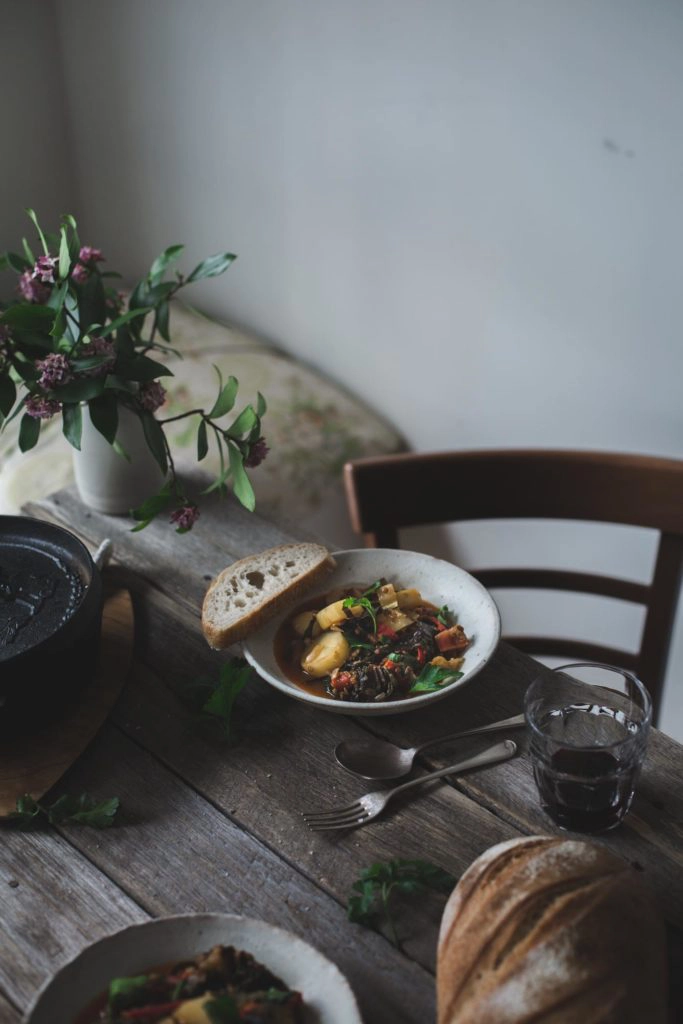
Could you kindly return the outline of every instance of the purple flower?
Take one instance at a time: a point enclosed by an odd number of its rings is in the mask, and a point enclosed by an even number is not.
[[[90,272],[86,266],[80,263],[76,263],[71,273],[72,280],[79,284],[83,284],[88,279]]]
[[[116,360],[116,352],[114,342],[110,339],[97,336],[93,336],[88,344],[83,346],[79,354],[84,357],[99,356],[103,357],[103,361],[98,365],[82,371],[82,377],[95,378],[104,376],[109,372]]]
[[[31,272],[27,270],[20,276],[18,283],[18,291],[22,298],[29,302],[33,303],[42,304],[46,302],[50,295],[50,288],[33,279]]]
[[[71,365],[67,357],[60,353],[51,353],[43,359],[36,361],[36,368],[41,372],[41,376],[38,382],[41,387],[46,390],[51,390],[62,385],[67,383],[72,377]]]
[[[187,505],[175,510],[172,514],[170,520],[171,524],[176,524],[179,530],[190,530],[199,517],[199,509],[194,505]]]
[[[157,381],[153,380],[142,385],[139,392],[139,399],[140,403],[144,409],[150,412],[154,412],[163,404],[166,399],[166,392],[162,385]]]
[[[45,284],[51,284],[55,283],[55,268],[57,264],[57,258],[46,255],[38,258],[32,272],[32,278],[40,281]]]
[[[265,459],[270,449],[263,437],[260,437],[251,445],[248,456],[244,459],[244,466],[248,468],[254,468],[261,464]]]
[[[25,409],[27,414],[33,418],[42,419],[48,419],[61,410],[61,403],[53,399],[36,396],[31,396],[25,400]]]
[[[71,277],[76,283],[81,284],[87,280],[96,263],[104,260],[101,250],[90,246],[83,246],[80,248],[78,260],[71,273]]]
[[[97,262],[105,260],[100,249],[89,246],[81,246],[79,254],[79,262],[85,265],[93,265]]]

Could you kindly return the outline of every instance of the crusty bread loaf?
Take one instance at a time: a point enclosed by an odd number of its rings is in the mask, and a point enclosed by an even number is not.
[[[224,649],[242,639],[261,626],[282,608],[298,599],[310,586],[333,570],[337,565],[327,548],[317,543],[303,542],[277,546],[239,560],[223,569],[209,585],[202,606],[201,624],[203,633],[210,646],[216,649]]]
[[[621,1024],[664,1024],[667,1018],[666,928],[648,889],[635,869],[601,845],[587,841],[544,836],[533,836],[498,844],[480,856],[462,876],[444,908],[437,948],[437,1024]]]

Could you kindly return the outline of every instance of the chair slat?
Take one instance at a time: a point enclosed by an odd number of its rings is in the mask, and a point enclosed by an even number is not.
[[[632,581],[624,580],[596,574],[578,573],[566,570],[532,569],[500,569],[470,570],[471,574],[481,581],[484,586],[492,588],[518,588],[545,589],[593,594],[627,601],[639,604],[647,603],[650,591],[650,586]]]

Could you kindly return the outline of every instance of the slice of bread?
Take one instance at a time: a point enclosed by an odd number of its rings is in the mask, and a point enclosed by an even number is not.
[[[296,601],[310,586],[333,570],[337,564],[325,546],[311,542],[303,542],[277,546],[239,560],[223,569],[209,585],[202,606],[201,623],[203,635],[213,649],[224,649],[241,640],[260,627],[282,608]]]

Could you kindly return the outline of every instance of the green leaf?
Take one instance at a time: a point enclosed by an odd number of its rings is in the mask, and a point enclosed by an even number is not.
[[[168,342],[170,341],[170,330],[169,326],[170,308],[168,301],[161,303],[157,309],[156,318],[156,325],[162,337]]]
[[[38,824],[45,818],[52,824],[73,823],[99,828],[111,827],[120,805],[119,797],[115,797],[99,802],[85,792],[77,797],[65,794],[47,808],[28,795],[18,798],[16,802],[16,811],[8,817],[20,827],[31,827]]]
[[[138,1001],[139,996],[149,981],[149,976],[142,975],[134,977],[115,978],[110,983],[108,993],[109,1008],[116,1013],[133,1005]]]
[[[290,990],[281,990],[271,987],[264,994],[266,1001],[275,1004],[285,1004],[290,1000],[292,993]]]
[[[163,428],[150,412],[144,412],[141,417],[145,439],[150,450],[160,468],[162,473],[166,473],[168,468],[167,455]]]
[[[143,307],[141,308],[131,309],[113,320],[99,331],[99,336],[105,337],[117,330],[121,326],[142,316],[143,317],[153,310],[151,307]]]
[[[16,810],[8,815],[8,819],[10,820],[21,828],[31,828],[40,822],[41,807],[30,795],[26,794],[16,799]]]
[[[104,324],[107,318],[106,296],[102,280],[98,274],[91,274],[84,284],[77,286],[79,317],[80,326],[89,328],[93,324]]]
[[[231,426],[226,432],[227,436],[236,440],[241,438],[242,435],[252,430],[258,419],[256,413],[251,404],[248,404],[245,408],[239,415]]]
[[[0,374],[0,415],[3,419],[8,416],[12,409],[16,400],[16,386],[9,373]]]
[[[80,250],[80,242],[77,230],[77,223],[72,214],[64,214],[61,219],[64,225],[71,228],[72,235],[69,244],[69,251],[72,259],[76,259]]]
[[[225,737],[229,736],[232,711],[235,700],[238,695],[252,676],[252,669],[243,659],[235,658],[221,666],[218,684],[211,695],[202,707],[202,713],[216,718],[221,724],[223,733]]]
[[[31,416],[26,413],[22,417],[20,427],[18,441],[19,448],[22,453],[31,450],[36,444],[39,438],[41,422],[40,419]]]
[[[366,597],[349,597],[343,600],[343,608],[357,606],[361,605],[370,617],[373,623],[373,627],[376,633],[377,627],[377,622],[374,609],[372,604]]]
[[[436,617],[441,623],[447,627],[454,625],[456,621],[455,614],[447,605],[442,605],[438,611]]]
[[[59,277],[64,280],[68,278],[71,260],[66,229],[62,226],[60,236],[59,262],[58,267]]]
[[[223,994],[206,1001],[203,1005],[203,1011],[212,1023],[210,1024],[239,1024],[240,1017],[237,1005],[233,998],[227,994]]]
[[[115,395],[111,392],[104,392],[102,395],[91,400],[88,405],[91,420],[94,426],[109,443],[113,445],[118,428],[118,402]]]
[[[233,483],[233,492],[242,505],[250,511],[253,511],[255,507],[255,497],[253,489],[243,465],[243,458],[242,454],[234,444],[229,444],[229,455],[230,471]]]
[[[25,211],[33,223],[39,236],[45,255],[49,254],[48,246],[45,237],[39,224],[34,210],[27,207]]]
[[[409,694],[432,692],[439,690],[445,685],[462,678],[463,672],[448,668],[442,668],[428,663],[423,669],[408,692]]]
[[[121,802],[117,796],[99,802],[85,792],[78,797],[63,794],[48,810],[48,818],[51,824],[59,824],[70,823],[86,825],[100,829],[112,827]]]
[[[81,405],[77,403],[64,403],[62,408],[63,434],[71,445],[76,449],[80,451],[81,447],[82,425],[82,412]]]
[[[202,279],[217,276],[224,272],[232,263],[237,258],[235,254],[225,252],[213,255],[198,264],[191,273],[187,279],[187,284]]]
[[[263,417],[266,413],[267,409],[266,401],[263,395],[259,392],[257,392],[257,405],[256,412],[259,419]]]
[[[0,314],[0,323],[12,328],[49,332],[54,322],[55,315],[53,310],[44,305],[24,303],[9,307]]]
[[[435,865],[423,860],[411,860],[396,858],[385,862],[377,862],[362,871],[360,876],[353,884],[347,907],[347,916],[352,921],[377,930],[382,923],[387,923],[390,939],[400,948],[396,925],[393,919],[390,899],[392,892],[398,890],[408,897],[427,889],[448,893],[453,889],[456,879],[447,872]]]
[[[134,531],[142,529],[147,525],[159,514],[171,506],[174,500],[171,491],[171,483],[169,480],[161,489],[158,493],[145,500],[139,507],[131,511],[133,518],[141,522],[142,525],[134,528]]]
[[[102,394],[104,390],[105,384],[101,378],[88,378],[79,380],[73,380],[54,391],[55,395],[62,401],[66,403],[81,402],[88,402]]]
[[[168,266],[177,261],[184,250],[184,245],[174,245],[165,249],[154,261],[150,269],[149,275],[149,280],[152,285],[158,284]]]
[[[78,341],[80,330],[80,323],[78,299],[70,289],[65,295],[64,304],[64,311],[68,314],[66,318],[66,333],[72,344]]]
[[[26,238],[22,238],[22,245],[26,258],[28,262],[29,266],[34,266],[36,259]]]
[[[207,428],[205,420],[203,418],[200,422],[197,433],[197,458],[200,463],[203,460],[207,454],[208,450]]]
[[[124,376],[127,380],[142,383],[146,383],[163,376],[174,376],[173,372],[162,364],[144,355],[138,355],[131,359],[120,358],[117,364],[117,370],[119,374]]]
[[[234,376],[230,376],[225,386],[221,387],[215,403],[209,414],[210,419],[219,418],[231,411],[234,406],[239,386],[238,380]],[[216,366],[215,368],[219,374],[220,380],[220,372]]]
[[[21,274],[26,270],[31,269],[34,261],[30,262],[14,252],[7,251],[4,255],[5,260],[9,266],[18,273]]]

